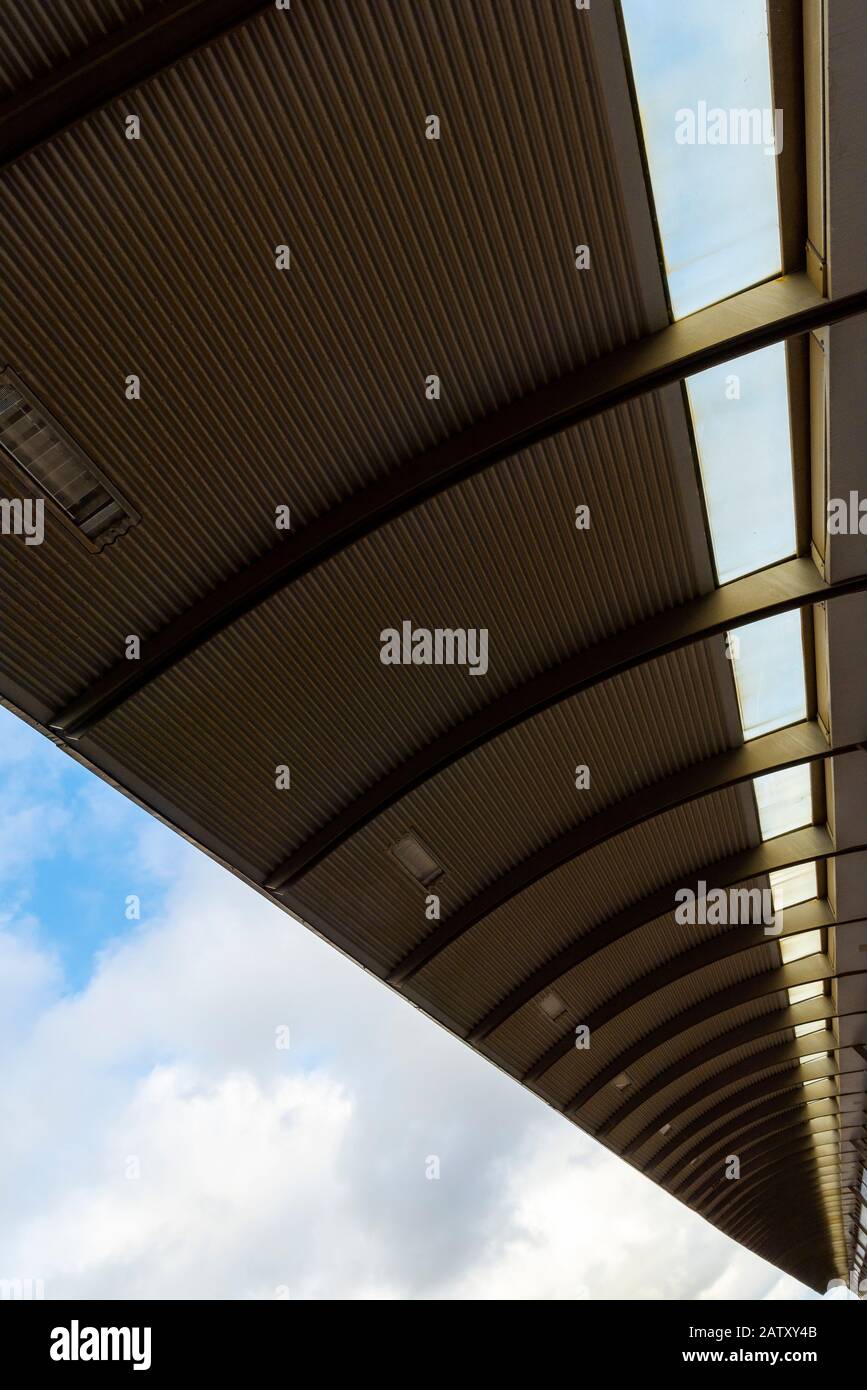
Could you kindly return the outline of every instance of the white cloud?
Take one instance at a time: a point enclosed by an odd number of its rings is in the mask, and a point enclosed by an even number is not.
[[[750,1256],[564,1121],[314,936],[187,847],[163,838],[141,848],[150,866],[174,881],[161,915],[152,919],[145,891],[142,920],[105,948],[85,989],[65,996],[55,961],[24,931],[0,937],[22,1003],[0,1086],[5,1138],[0,1155],[0,1276],[44,1279],[48,1297],[271,1297],[282,1285],[292,1298],[577,1298],[761,1297],[781,1288],[779,1272]],[[291,1049],[275,1047],[276,1029],[290,1027]],[[439,1157],[440,1179],[425,1178],[426,1159]],[[127,1177],[129,1158],[139,1161],[140,1177]]]

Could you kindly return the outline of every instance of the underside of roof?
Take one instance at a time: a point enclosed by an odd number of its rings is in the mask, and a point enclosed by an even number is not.
[[[34,5],[0,0],[1,361],[117,493],[130,524],[97,550],[48,502],[43,545],[1,538],[0,692],[3,702],[735,1239],[818,1290],[857,1265],[867,1083],[867,853],[864,539],[825,536],[826,500],[863,485],[864,394],[854,369],[865,347],[864,154],[839,139],[859,95],[850,50],[867,47],[863,15],[835,30],[822,3],[770,5],[775,97],[785,105],[789,147],[778,171],[785,275],[672,323],[623,32],[613,3],[580,13],[564,0],[294,0],[291,6],[110,0]],[[721,587],[714,565],[684,377],[773,341],[787,341],[798,555]],[[745,743],[726,635],[734,627],[787,611],[801,613],[808,696],[805,720]],[[821,950],[787,963],[762,925],[680,921],[674,894],[696,883],[768,890],[769,873],[815,861],[818,895],[786,911],[783,939],[820,930]],[[796,764],[812,767],[813,824],[763,841],[752,777]],[[383,664],[383,635],[403,628],[486,634],[485,662]],[[436,861],[439,875],[420,882],[393,851],[407,835]],[[0,450],[0,490],[6,498],[44,495]],[[819,981],[823,992],[793,1002],[791,987]],[[592,271],[576,271],[576,246],[590,247]],[[428,113],[440,113],[441,139],[425,138]]]

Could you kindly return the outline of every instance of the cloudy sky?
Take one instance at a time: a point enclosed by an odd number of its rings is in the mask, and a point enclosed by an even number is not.
[[[46,1297],[529,1299],[803,1297],[808,1291],[738,1247],[564,1121],[380,984],[84,770],[6,711],[0,710],[0,1044],[5,1063],[0,1083],[0,1278],[42,1279]],[[140,920],[126,918],[129,896],[141,899]]]

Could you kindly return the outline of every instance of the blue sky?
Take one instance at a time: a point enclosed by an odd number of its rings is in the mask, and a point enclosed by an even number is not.
[[[806,1291],[729,1240],[581,1133],[395,995],[82,768],[6,711],[0,710],[0,808],[5,830],[0,867],[0,1121],[0,1278],[42,1279],[46,1297],[651,1298],[801,1297]],[[141,921],[126,921],[123,907],[130,892],[141,897]],[[289,1049],[276,1047],[278,1029],[289,1029]],[[427,1178],[431,1157],[440,1161],[440,1178]]]

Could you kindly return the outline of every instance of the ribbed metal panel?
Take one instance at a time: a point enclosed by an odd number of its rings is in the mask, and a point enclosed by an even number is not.
[[[45,601],[9,615],[9,668],[50,703],[60,703],[118,657],[123,634],[144,635],[275,541],[274,506],[289,503],[296,526],[488,411],[641,331],[623,215],[586,28],[559,3],[452,6],[328,2],[291,13],[267,12],[35,150],[4,174],[3,298],[0,339],[11,364],[143,514],[142,526],[97,562],[55,534],[28,560]],[[643,488],[634,459],[659,452],[659,422],[589,431],[585,488],[604,492],[612,452],[623,456],[600,527],[622,494],[635,494],[636,537]],[[682,563],[659,543],[672,489],[645,495],[654,516],[644,554],[657,556],[642,578],[622,578],[634,606],[654,608],[643,588],[655,570],[664,592],[684,593]],[[19,623],[54,652],[50,679],[15,638]],[[445,125],[440,143],[424,139],[424,114],[439,101]],[[592,271],[575,270],[572,247],[580,240],[595,248]],[[133,106],[143,122],[140,141],[123,139],[122,118]],[[124,377],[133,371],[142,379],[142,400],[125,400]],[[442,400],[424,398],[428,373],[442,377]],[[275,270],[274,249],[291,244],[291,270]],[[582,496],[565,486],[563,528]],[[420,527],[425,565],[438,520]],[[75,612],[62,595],[73,588],[85,597]]]
[[[720,752],[726,741],[720,695],[705,647],[674,654],[564,703],[472,754],[385,813],[295,887],[292,897],[311,915],[328,921],[336,903],[353,902],[352,914],[343,914],[341,924],[385,945],[383,963],[390,966],[429,933],[432,924],[424,918],[424,891],[393,861],[388,849],[408,827],[416,827],[447,869],[437,884],[444,918],[527,855],[599,809],[683,766]],[[577,793],[573,769],[579,760],[591,767],[591,788]],[[459,811],[465,805],[472,820],[471,834]]]
[[[776,1075],[792,1074],[792,1062],[787,1062],[757,1070],[751,1074],[748,1081],[740,1079],[714,1092],[700,1101],[689,1104],[689,1097],[680,1111],[671,1132],[665,1137],[656,1132],[636,1151],[635,1158],[636,1163],[646,1169],[653,1167],[655,1172],[656,1155],[671,1142],[677,1132],[698,1121],[703,1114],[727,1099],[736,1097],[744,1088]],[[638,1121],[633,1115],[618,1131],[618,1144],[625,1146],[649,1123],[647,1116]],[[734,1065],[731,1058],[726,1057],[726,1066]],[[667,1108],[657,1102],[660,1112]],[[713,1073],[709,1070],[708,1081]]]
[[[701,866],[745,846],[746,835],[736,793],[723,792],[660,817],[588,852],[581,860],[563,866],[496,911],[438,957],[417,978],[418,992],[449,1014],[471,1024],[477,1022],[521,980],[567,945],[622,909],[682,875],[687,883]],[[493,1055],[529,1066],[552,1039],[535,1002],[527,1005],[487,1041]]]
[[[659,1090],[653,1098],[637,1108],[633,1114],[617,1131],[617,1146],[624,1146],[659,1114],[682,1103],[684,1115],[693,1113],[689,1109],[689,1101],[693,1092],[706,1081],[710,1081],[729,1066],[734,1066],[751,1058],[758,1058],[762,1053],[782,1042],[791,1040],[792,1033],[777,1033],[769,1037],[762,1037],[726,1052],[723,1056],[690,1071],[683,1077]],[[724,1021],[726,1027],[730,1026],[728,1016]]]
[[[2,0],[0,7],[0,99],[5,98],[79,54],[90,45],[156,5],[159,0]]]
[[[783,1006],[785,998],[777,994],[744,1004],[687,1031],[665,1045],[650,1052],[635,1063],[630,1064],[629,1071],[638,1092],[662,1072],[694,1050],[743,1024],[757,1019]],[[605,1087],[581,1112],[582,1121],[593,1131],[623,1104],[626,1097],[612,1086]]]
[[[614,1058],[647,1035],[656,1027],[711,994],[780,965],[778,948],[773,944],[740,953],[708,966],[653,994],[620,1014],[607,1025],[594,1031],[589,1050],[572,1049],[568,1057],[545,1075],[540,1089],[556,1103],[563,1104],[586,1084]],[[686,948],[680,944],[667,946],[674,925],[673,918],[665,918],[635,935],[644,938],[644,959],[622,963],[625,985],[636,979],[642,979],[655,965]],[[572,1008],[581,967],[562,981],[563,988],[557,990]],[[572,1018],[586,1018],[594,1006],[579,1004]],[[655,957],[647,961],[646,954],[653,950],[654,938],[656,945]],[[618,967],[612,960],[606,964],[612,972]],[[607,989],[602,998],[612,998],[612,991]],[[667,1044],[665,1054],[667,1060],[672,1044]],[[546,1049],[543,1045],[535,1056],[541,1056]],[[615,997],[621,985],[612,990]]]

